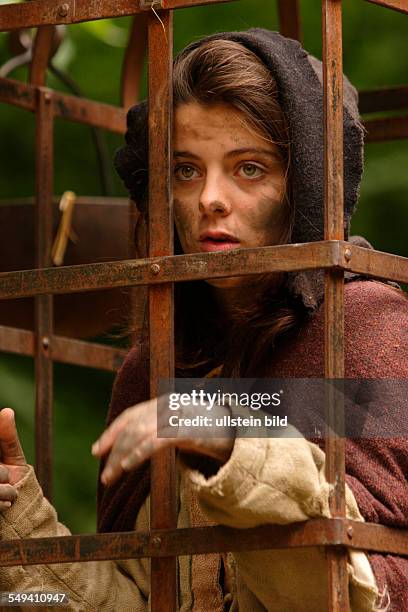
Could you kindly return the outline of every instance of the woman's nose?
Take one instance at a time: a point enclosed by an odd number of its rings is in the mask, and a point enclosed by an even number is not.
[[[203,214],[213,214],[223,216],[227,215],[231,212],[230,196],[226,185],[222,178],[218,176],[210,177],[212,176],[207,176],[202,190],[200,195],[199,204],[199,211]]]

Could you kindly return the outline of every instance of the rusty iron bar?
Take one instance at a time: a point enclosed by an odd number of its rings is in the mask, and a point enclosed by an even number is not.
[[[142,84],[142,77],[147,48],[148,13],[143,13],[133,17],[122,67],[121,80],[121,105],[125,110],[139,101]],[[129,320],[132,328],[131,339],[132,344],[142,342],[146,344],[147,331],[144,329],[146,325],[145,314],[146,316],[147,293],[146,288],[131,287],[130,292]],[[128,218],[129,222],[128,233],[128,258],[145,257],[147,253],[136,253],[136,233],[140,234],[142,221],[133,201],[128,199]]]
[[[383,119],[376,119],[365,121],[364,126],[367,131],[365,139],[366,142],[379,142],[393,140],[404,139],[408,139],[408,116],[402,116],[398,117],[391,117]]]
[[[394,87],[359,91],[359,109],[362,114],[367,113],[385,111],[390,111],[408,108],[408,86],[400,86]]]
[[[297,40],[302,43],[301,13],[300,10],[300,0],[278,0],[279,31],[283,36]]]
[[[338,241],[326,242],[322,241],[308,244],[284,245],[241,250],[237,252],[221,252],[160,257],[136,260],[105,262],[36,270],[6,272],[0,273],[0,299],[28,297],[45,293],[68,293],[135,285],[159,284],[171,282],[254,274],[275,271],[292,271],[306,269],[326,268],[341,265]]]
[[[54,335],[49,338],[49,346],[52,353],[53,361],[109,371],[117,371],[127,354],[127,350],[90,342],[82,341],[67,337]],[[4,326],[0,326],[0,351],[28,356],[34,356],[34,348],[35,344],[34,333],[28,330]]]
[[[172,83],[173,45],[173,11],[159,12],[160,21],[154,13],[149,14],[148,29],[148,47],[149,59],[148,82],[149,117],[149,200],[148,229],[150,257],[173,254],[173,207],[171,187],[172,147],[172,122],[173,106]],[[174,377],[174,284],[149,287],[149,339],[150,361],[150,397],[158,397],[159,379],[170,379]],[[151,463],[151,487],[150,524],[152,529],[175,528],[177,523],[175,448],[168,448],[153,457]],[[177,558],[173,557],[151,559],[151,612],[176,612],[177,600]]]
[[[102,19],[134,15],[152,8],[150,4],[145,4],[143,8],[134,0],[66,0],[58,2],[54,0],[31,0],[30,2],[18,4],[8,4],[0,6],[0,31],[5,31],[22,28],[27,28],[61,24],[71,24]],[[202,5],[225,3],[234,0],[162,0],[162,9],[176,9]]]
[[[365,0],[373,4],[375,4],[386,8],[395,10],[402,13],[408,14],[408,0]]]
[[[60,93],[53,90],[44,88],[48,93],[52,99],[54,107],[55,117],[77,122],[91,126],[103,128],[110,131],[124,134],[126,129],[126,113],[124,109],[110,105],[67,94]],[[0,102],[4,102],[10,104],[35,112],[36,87],[32,85],[22,83],[12,79],[0,79]]]
[[[408,283],[408,258],[404,257],[351,245],[344,243],[342,247],[342,256],[344,260],[344,269],[359,273],[366,274],[382,280],[393,280],[403,283]]]
[[[121,106],[126,109],[135,104],[140,100],[140,93],[144,62],[147,48],[147,31],[148,15],[144,13],[134,17],[130,30],[129,38],[124,57],[122,69],[121,96]]]
[[[367,274],[380,279],[388,278],[397,282],[408,283],[408,258],[373,250],[366,250],[341,241],[323,241],[313,243],[286,245],[241,250],[233,254],[229,252],[184,255],[146,259],[108,262],[43,269],[0,273],[0,299],[9,299],[34,296],[46,293],[59,294],[137,285],[157,284],[233,276],[243,276],[278,271],[291,271],[336,268]],[[359,258],[344,258],[344,251],[356,252],[358,248]]]
[[[396,529],[374,524],[363,523],[342,519],[312,519],[303,523],[297,523],[283,526],[277,525],[266,525],[250,529],[236,529],[220,526],[157,530],[146,532],[132,532],[9,540],[0,542],[0,565],[6,566],[96,561],[131,558],[150,558],[154,559],[172,556],[203,554],[215,552],[262,550],[318,546],[333,547],[347,547],[351,549],[395,554],[408,555],[408,533],[406,529]]]
[[[124,134],[126,129],[126,111],[121,108],[87,99],[61,93],[48,89],[49,94],[53,98],[56,117],[108,130],[117,133]],[[408,138],[408,117],[402,116],[382,119],[368,119],[363,123],[368,132],[366,142],[376,142],[388,140]],[[11,79],[0,79],[0,101],[34,112],[36,91],[34,86]],[[363,108],[379,110],[388,110],[391,106],[401,108],[406,107],[404,89],[401,87],[401,96],[396,92],[388,98],[379,94],[377,100],[373,103],[375,107],[369,107],[365,96]],[[133,84],[128,91],[134,91]],[[129,96],[127,104],[132,102]],[[401,100],[398,107],[397,99]]]
[[[29,80],[33,85],[40,86],[45,86],[47,70],[51,54],[55,30],[55,26],[45,26],[37,30],[33,47],[32,56],[32,60],[30,64]]]
[[[53,332],[53,295],[40,295],[35,298],[35,365],[36,394],[35,415],[36,466],[37,476],[46,497],[51,500],[52,496],[52,415],[53,393],[53,366],[51,354],[50,339]],[[52,230],[53,159],[53,139],[54,117],[52,99],[47,91],[37,88],[38,94],[36,116],[36,199],[35,222],[36,248],[36,263],[38,269],[51,266]]]
[[[325,214],[325,240],[344,240],[343,181],[343,89],[342,44],[342,7],[341,0],[322,0],[323,52],[324,118]],[[344,274],[342,270],[325,271],[325,378],[344,378]],[[339,397],[334,394],[330,385],[326,400],[326,410],[328,427],[333,431],[327,435],[325,443],[326,461],[326,478],[334,487],[329,499],[331,515],[336,518],[345,516],[345,448],[344,439],[332,432],[343,431],[344,408]],[[333,612],[345,612],[349,610],[347,555],[346,549],[327,548],[328,587],[328,611]]]

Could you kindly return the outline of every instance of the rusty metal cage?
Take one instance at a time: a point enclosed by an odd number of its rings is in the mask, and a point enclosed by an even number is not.
[[[122,350],[56,336],[53,332],[53,295],[115,287],[149,286],[150,358],[151,396],[157,395],[158,379],[174,377],[173,288],[175,282],[222,276],[227,262],[229,275],[245,275],[263,272],[325,269],[325,377],[342,378],[344,374],[344,330],[343,279],[345,271],[364,273],[379,278],[408,283],[408,258],[364,249],[343,241],[342,0],[322,0],[325,128],[325,241],[312,243],[258,248],[242,252],[173,256],[173,221],[170,172],[171,156],[173,10],[229,0],[79,0],[34,0],[23,3],[0,6],[0,31],[34,27],[37,31],[28,84],[6,78],[0,79],[0,101],[36,113],[36,270],[0,273],[0,299],[35,297],[35,332],[5,327],[0,328],[0,350],[34,355],[36,366],[36,473],[46,495],[51,498],[53,361],[57,360],[115,370],[124,355]],[[330,503],[332,518],[311,520],[300,526],[267,526],[238,532],[221,526],[176,530],[175,457],[173,450],[165,450],[152,462],[151,531],[4,541],[0,542],[0,564],[4,566],[151,557],[151,611],[176,610],[176,556],[189,554],[320,545],[326,547],[329,591],[328,610],[349,610],[346,548],[408,555],[408,532],[377,525],[356,523],[345,518],[345,478],[344,439],[330,436],[326,441],[327,477],[334,487]],[[149,258],[51,268],[53,173],[53,125],[58,117],[124,134],[126,108],[134,102],[135,82],[140,73],[140,44],[146,31],[148,35],[149,71],[148,79],[150,168],[156,170],[149,186]],[[121,108],[53,91],[44,86],[53,26],[127,15],[136,15],[124,61]],[[408,106],[408,87],[401,87],[361,93],[361,112],[397,110]],[[368,141],[408,138],[408,117],[367,120]],[[281,33],[301,39],[299,0],[277,0]],[[408,0],[367,0],[376,4],[408,14]]]

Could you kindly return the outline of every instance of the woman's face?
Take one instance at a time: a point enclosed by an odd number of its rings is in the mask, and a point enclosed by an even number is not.
[[[174,179],[173,183],[175,224],[184,253],[196,253],[274,245],[280,242],[287,229],[288,213],[284,197],[286,185],[284,163],[277,147],[246,127],[243,115],[228,105],[205,106],[192,102],[180,106],[175,110],[174,125]],[[244,278],[239,277],[232,279],[218,279],[210,282],[220,287],[242,284]]]

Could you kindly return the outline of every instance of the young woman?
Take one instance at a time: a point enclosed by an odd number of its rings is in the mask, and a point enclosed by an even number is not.
[[[174,74],[174,197],[177,253],[196,253],[319,240],[323,238],[323,158],[321,65],[295,42],[263,29],[239,33],[219,34],[192,44],[176,60]],[[329,486],[324,477],[324,451],[306,438],[212,439],[158,439],[156,429],[156,399],[148,400],[146,366],[132,350],[116,379],[108,421],[110,425],[93,447],[94,455],[107,458],[103,466],[99,496],[99,530],[146,530],[149,526],[149,459],[153,453],[170,443],[180,449],[179,527],[218,523],[243,528],[269,523],[285,524],[329,515]],[[252,277],[236,277],[179,285],[176,289],[176,359],[178,376],[198,376],[298,378],[323,377],[323,286],[321,273],[306,272],[288,275],[274,274]],[[314,548],[179,558],[179,610],[221,611],[226,608],[243,611],[282,610],[316,611],[327,609],[326,563],[323,550]],[[346,376],[352,378],[407,378],[407,301],[402,291],[388,285],[348,275],[345,291]],[[149,564],[146,559],[125,561],[3,569],[3,590],[27,590],[45,586],[70,593],[72,610],[149,609]],[[347,439],[347,516],[397,527],[408,526],[407,450],[405,440],[372,438]],[[8,506],[0,517],[3,538],[67,534],[42,493],[18,446],[11,410],[0,412],[0,431],[4,464],[0,497]],[[408,610],[408,561],[398,556],[349,552],[349,581],[352,610]],[[117,155],[116,166],[143,216],[147,200],[147,173],[146,104],[142,104],[129,111],[126,145]],[[344,118],[346,234],[357,197],[362,168],[362,128],[358,120],[355,91],[346,81]],[[385,413],[387,397],[370,397]]]

